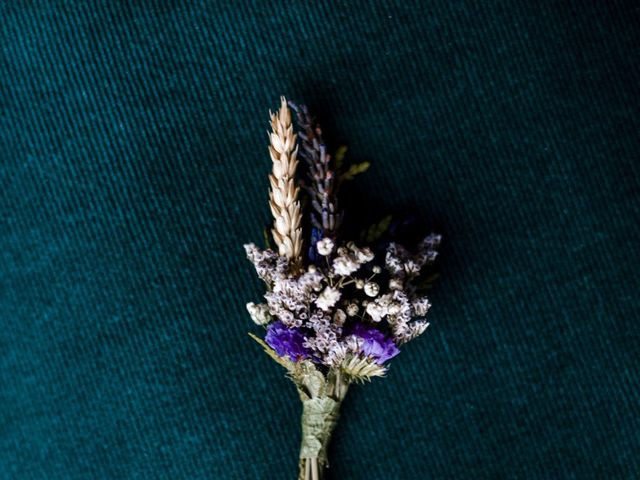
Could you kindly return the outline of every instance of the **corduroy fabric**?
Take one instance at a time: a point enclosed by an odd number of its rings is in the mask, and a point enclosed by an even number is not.
[[[323,121],[332,144],[348,143],[351,159],[372,161],[372,169],[352,184],[351,202],[371,217],[412,207],[446,236],[428,332],[394,359],[388,378],[350,390],[330,453],[332,478],[350,480],[601,478],[640,478],[639,309],[640,10],[636,2],[358,1],[339,2],[93,1],[2,1],[0,14],[0,479],[295,479],[301,405],[284,374],[246,335],[255,331],[243,305],[258,300],[263,289],[243,254],[242,243],[260,240],[267,220],[268,110],[277,107],[280,93],[309,104]]]

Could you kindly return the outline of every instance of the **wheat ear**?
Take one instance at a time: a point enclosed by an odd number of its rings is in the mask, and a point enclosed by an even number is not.
[[[285,256],[295,265],[299,265],[301,261],[302,240],[301,235],[301,211],[298,199],[299,187],[295,185],[295,174],[298,163],[297,154],[296,136],[293,132],[291,114],[285,98],[281,96],[281,105],[279,110],[274,113],[270,112],[272,131],[269,135],[270,140],[269,151],[273,164],[273,170],[269,177],[271,189],[269,194],[271,211],[275,220],[272,234],[280,255]]]

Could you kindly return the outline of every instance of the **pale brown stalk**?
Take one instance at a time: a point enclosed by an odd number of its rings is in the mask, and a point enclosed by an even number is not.
[[[291,114],[285,98],[281,96],[281,105],[278,111],[270,114],[272,131],[269,135],[270,140],[269,151],[273,164],[273,170],[269,177],[270,185],[270,207],[275,221],[272,231],[273,238],[278,248],[279,254],[289,259],[293,265],[299,265],[301,261],[302,240],[301,229],[301,213],[300,204],[298,200],[299,188],[295,183],[295,174],[298,163],[297,156],[296,134],[294,134],[291,119]]]

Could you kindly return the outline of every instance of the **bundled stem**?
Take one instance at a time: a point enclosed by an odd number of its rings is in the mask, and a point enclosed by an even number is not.
[[[303,403],[302,424],[302,439],[300,452],[299,473],[298,480],[323,480],[324,472],[328,464],[328,447],[333,431],[337,425],[341,403],[347,392],[349,383],[337,370],[329,374],[327,388],[319,391],[317,395],[311,395],[304,389],[299,389],[300,396]]]

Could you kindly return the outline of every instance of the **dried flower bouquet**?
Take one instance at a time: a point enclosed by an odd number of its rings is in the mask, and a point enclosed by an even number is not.
[[[351,383],[383,376],[387,370],[388,361],[397,355],[401,346],[424,332],[429,324],[423,319],[431,304],[418,286],[424,268],[435,260],[441,236],[430,233],[411,251],[393,241],[387,242],[378,254],[371,246],[360,246],[341,237],[342,215],[338,207],[338,188],[342,182],[365,170],[369,164],[355,165],[346,170],[342,168],[342,149],[333,157],[327,152],[319,126],[312,120],[306,107],[289,104],[296,112],[298,131],[294,132],[291,110],[283,96],[278,112],[272,113],[269,151],[272,162],[269,198],[274,221],[271,233],[276,249],[260,249],[254,244],[245,245],[246,252],[258,275],[266,284],[265,303],[246,305],[252,320],[266,329],[264,339],[251,335],[277,363],[283,366],[296,386],[303,405],[299,480],[320,480],[328,463],[327,446],[338,419],[340,406]],[[301,185],[308,198],[309,221],[305,223],[300,201]],[[296,177],[299,156],[306,163],[306,178],[300,182]],[[375,227],[368,236],[371,241],[376,235]],[[309,232],[303,232],[303,225],[309,224]]]

